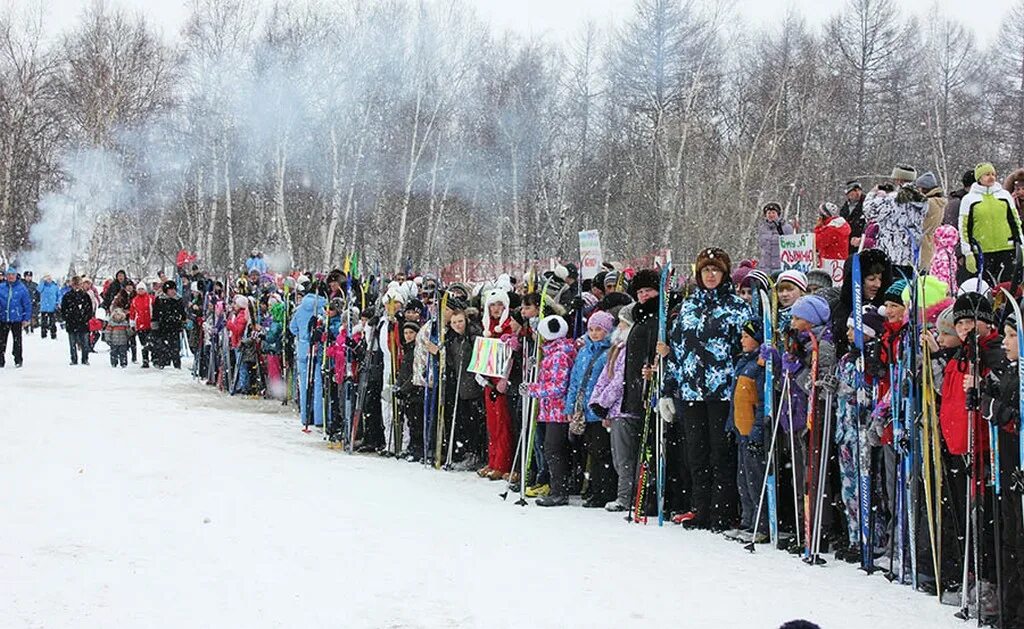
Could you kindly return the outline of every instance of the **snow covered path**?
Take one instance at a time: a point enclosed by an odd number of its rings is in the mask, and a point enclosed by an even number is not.
[[[416,465],[328,451],[319,437],[301,434],[295,418],[274,403],[228,398],[191,380],[187,370],[112,370],[104,352],[94,356],[90,367],[68,366],[64,335],[56,342],[27,337],[25,368],[0,370],[0,627],[729,627],[770,628],[800,616],[828,628],[963,627],[933,599],[840,564],[813,569],[784,554],[765,550],[752,555],[712,534],[624,524],[621,516],[577,508],[521,508],[497,498],[500,487],[469,474],[440,473]]]

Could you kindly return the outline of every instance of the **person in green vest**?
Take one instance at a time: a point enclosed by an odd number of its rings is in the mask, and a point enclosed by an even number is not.
[[[1021,238],[1021,222],[1013,197],[998,183],[994,166],[989,163],[981,163],[975,167],[975,182],[960,204],[959,225],[961,248],[965,261],[958,274],[958,281],[962,282],[977,274],[980,265],[976,253],[981,252],[984,277],[993,285],[1010,280],[1014,271],[1015,249]]]

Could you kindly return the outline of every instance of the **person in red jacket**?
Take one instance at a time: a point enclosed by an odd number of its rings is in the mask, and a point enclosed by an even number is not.
[[[249,367],[244,363],[241,348],[241,342],[248,329],[249,321],[249,298],[243,295],[236,295],[233,307],[234,313],[226,323],[229,333],[229,344],[234,356],[236,373],[235,381],[230,394],[249,391]]]
[[[141,346],[142,362],[141,368],[148,368],[151,354],[150,337],[151,332],[153,296],[149,293],[145,282],[139,282],[134,296],[131,301],[129,309],[129,324],[137,335]]]
[[[1005,354],[991,304],[984,295],[972,292],[959,296],[954,305],[954,323],[957,334],[963,343],[957,355],[947,364],[943,374],[941,406],[939,416],[943,445],[943,474],[949,488],[949,500],[944,502],[944,521],[966,522],[969,515],[966,510],[966,501],[971,478],[979,473],[971,470],[971,458],[979,462],[988,460],[988,427],[980,412],[975,412],[980,406],[978,383],[974,380],[974,367],[976,360],[979,376],[984,379],[1004,362]],[[942,575],[961,575],[963,568],[963,553],[955,550],[957,546],[943,531]],[[985,541],[980,549],[983,571],[981,576],[984,582],[992,583],[995,578],[992,561],[991,532],[988,524],[982,524],[985,528],[980,537]],[[973,432],[973,457],[968,455],[970,450]]]

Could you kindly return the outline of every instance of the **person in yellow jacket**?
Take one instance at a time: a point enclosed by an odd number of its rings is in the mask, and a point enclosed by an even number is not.
[[[975,169],[976,182],[960,203],[959,222],[961,249],[966,261],[958,273],[958,279],[961,283],[978,272],[977,250],[981,253],[985,278],[993,285],[1010,280],[1013,272],[1017,244],[1021,241],[1021,223],[1014,199],[997,181],[995,168],[989,163],[981,163]]]

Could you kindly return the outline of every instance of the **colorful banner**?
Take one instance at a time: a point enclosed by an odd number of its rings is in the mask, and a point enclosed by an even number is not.
[[[502,378],[507,377],[512,364],[512,350],[499,339],[483,337],[475,337],[474,344],[468,371],[486,376]]]

